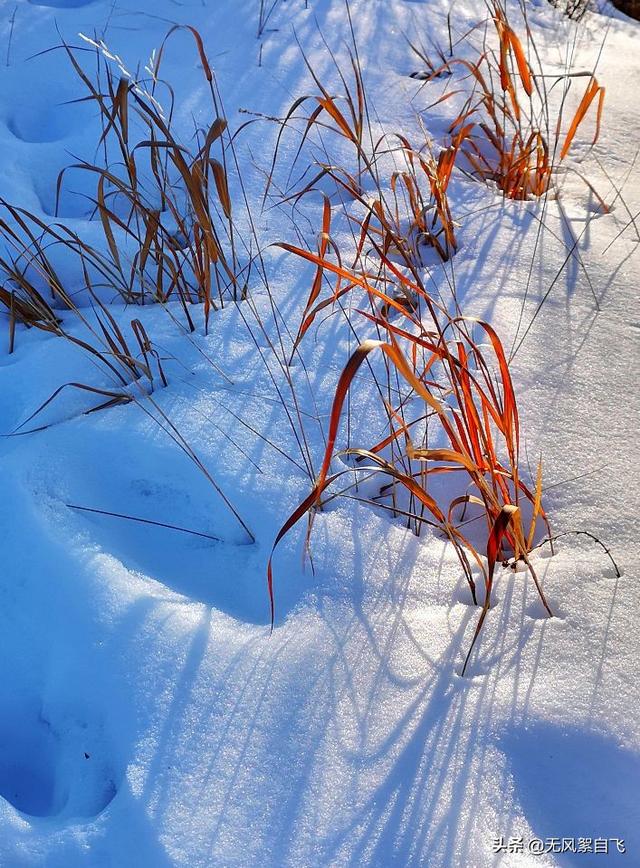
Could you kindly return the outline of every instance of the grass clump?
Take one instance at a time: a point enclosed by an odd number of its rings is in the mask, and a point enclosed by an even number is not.
[[[453,56],[427,76],[436,78],[463,66],[475,87],[450,129],[450,139],[435,157],[430,147],[415,148],[404,134],[374,136],[355,43],[349,57],[353,86],[334,58],[344,90],[340,99],[332,95],[309,67],[320,93],[297,99],[282,122],[266,192],[273,183],[281,138],[301,105],[312,100],[313,110],[302,117],[303,129],[294,165],[313,129],[317,129],[325,159],[316,160],[312,180],[284,193],[281,200],[296,202],[330,180],[337,194],[323,192],[322,226],[315,249],[285,242],[279,245],[316,268],[293,345],[292,356],[300,353],[306,335],[321,311],[341,311],[353,336],[360,335],[363,323],[376,337],[358,338],[358,346],[345,363],[334,393],[322,464],[306,497],[285,521],[275,539],[274,548],[299,521],[308,517],[307,546],[315,513],[338,494],[352,496],[402,517],[417,534],[425,525],[444,535],[453,546],[466,577],[472,599],[483,606],[463,668],[463,674],[490,607],[496,563],[508,559],[523,562],[531,574],[548,615],[552,614],[530,559],[539,520],[549,529],[542,501],[542,466],[534,482],[526,482],[520,468],[520,424],[515,390],[501,338],[491,324],[463,315],[456,300],[453,255],[458,245],[447,193],[453,170],[460,163],[473,167],[481,178],[495,181],[509,198],[528,198],[548,192],[554,170],[546,138],[539,132],[524,131],[532,116],[523,109],[520,88],[532,102],[536,85],[523,47],[498,3],[494,3],[491,20],[500,40],[497,54],[487,50],[475,64]],[[366,365],[389,427],[382,438],[371,430],[342,450],[337,446],[340,426],[357,373]],[[431,275],[423,252],[426,245],[436,251],[436,261],[450,266],[451,309],[431,287]],[[326,142],[328,132],[350,143],[355,153],[355,169],[336,164]],[[600,89],[591,85],[566,135],[561,154],[563,159],[586,112]],[[353,248],[348,250],[330,230],[336,206],[352,227]],[[358,494],[361,480],[383,477],[377,494],[367,497]],[[272,617],[274,619],[273,551],[267,568]],[[485,591],[480,601],[474,576],[480,572]],[[349,465],[334,471],[333,461],[339,457]],[[487,113],[490,123],[475,116]]]
[[[296,523],[309,514],[309,533],[313,512],[322,507],[329,486],[347,474],[388,477],[377,498],[367,501],[409,519],[418,532],[423,525],[434,527],[451,541],[463,567],[474,603],[478,601],[471,563],[482,573],[485,599],[473,642],[478,636],[490,604],[496,562],[508,556],[527,564],[547,612],[551,612],[528,556],[533,546],[537,519],[547,520],[542,506],[541,467],[533,489],[523,481],[519,466],[520,425],[515,391],[502,343],[496,331],[487,322],[449,313],[443,305],[432,298],[419,274],[394,263],[382,246],[376,247],[382,270],[349,269],[332,259],[322,244],[317,254],[287,245],[281,246],[317,266],[314,288],[318,286],[325,271],[341,282],[332,299],[347,292],[361,292],[365,302],[356,312],[376,328],[379,338],[363,340],[345,365],[334,393],[323,463],[310,493],[289,517],[277,535],[274,548]],[[374,352],[382,353],[386,364],[381,373],[371,368],[389,423],[388,436],[340,451],[335,446],[347,396],[358,371]],[[486,528],[482,550],[476,539],[466,532],[464,514],[469,507],[479,511]],[[447,501],[433,491],[435,477],[461,478]],[[339,455],[356,459],[352,467],[331,473],[332,460]],[[308,300],[298,338],[299,344],[315,312]],[[269,561],[268,576],[273,616],[273,572]],[[525,527],[522,504],[528,503],[529,525]],[[422,442],[417,446],[413,432],[422,431]],[[394,406],[386,396],[393,393],[399,397]],[[425,409],[416,417],[415,405]],[[398,499],[399,489],[409,498]],[[396,386],[403,383],[406,394]]]
[[[298,98],[282,120],[264,196],[265,202],[272,188],[283,135],[301,121],[303,128],[297,150],[289,168],[288,179],[292,176],[306,143],[317,132],[316,148],[322,156],[305,168],[302,178],[312,174],[311,180],[299,183],[282,194],[280,202],[298,201],[309,193],[331,187],[331,198],[340,202],[357,201],[368,214],[359,229],[366,232],[377,223],[382,246],[394,252],[406,264],[421,265],[421,251],[432,247],[440,261],[447,261],[457,250],[454,225],[447,194],[455,157],[453,149],[445,148],[436,158],[428,142],[416,148],[405,135],[384,133],[375,137],[355,40],[348,54],[349,66],[346,72],[327,46],[343,87],[341,95],[331,94],[305,56],[305,62],[318,91]],[[329,142],[336,137],[349,145],[356,160],[347,165]],[[313,107],[309,113],[296,114],[307,102]]]
[[[127,72],[121,59],[103,43],[84,38],[99,70],[94,79],[79,62],[81,51],[63,43],[61,47],[85,88],[84,101],[96,106],[102,127],[94,161],[80,160],[59,173],[56,192],[56,218],[51,222],[6,201],[0,202],[0,269],[3,273],[0,301],[9,318],[10,351],[14,348],[17,327],[36,328],[55,334],[87,352],[114,385],[109,389],[76,382],[64,384],[13,431],[13,435],[30,433],[24,428],[66,388],[78,389],[102,399],[89,412],[132,401],[157,424],[210,482],[251,543],[255,539],[251,530],[182,433],[151,394],[155,387],[168,385],[161,355],[138,315],[131,319],[126,335],[109,308],[113,300],[137,307],[151,303],[161,305],[185,334],[196,330],[190,306],[202,305],[206,331],[211,312],[246,297],[250,264],[240,265],[238,237],[227,169],[233,151],[215,79],[198,32],[192,27],[185,28],[192,36],[211,98],[212,120],[206,128],[196,130],[193,147],[185,144],[174,130],[174,91],[159,75],[167,41],[180,27],[171,27],[148,68],[149,80],[142,81]],[[81,172],[95,179],[95,195],[88,197],[93,210],[92,217],[102,230],[102,243],[93,244],[57,217],[60,198],[69,172]],[[81,338],[64,324],[69,312],[83,325]],[[185,323],[179,322],[168,302],[178,301]],[[209,359],[221,376],[227,376]]]
[[[565,89],[554,122],[551,104],[552,96],[526,15],[526,6],[522,7],[523,23],[526,36],[523,41],[508,18],[506,8],[499,0],[488,4],[488,29],[476,60],[454,55],[426,78],[427,82],[444,71],[461,72],[472,87],[459,112],[449,127],[451,144],[462,158],[457,161],[472,177],[495,185],[507,199],[524,200],[543,196],[548,193],[563,161],[569,153],[578,130],[589,113],[595,113],[595,129],[592,146],[599,138],[605,91],[591,74],[576,110],[563,132],[564,108],[567,95],[576,76],[558,76],[558,81],[565,79]],[[438,102],[450,97],[448,92]],[[494,40],[488,37],[492,29]]]
[[[207,128],[196,130],[196,147],[188,147],[173,130],[174,100],[173,89],[159,78],[166,41],[178,28],[170,29],[150,69],[150,81],[140,82],[127,73],[119,57],[109,53],[105,45],[88,39],[97,58],[98,76],[94,81],[78,61],[80,52],[63,43],[62,47],[86,90],[85,100],[97,107],[102,127],[96,153],[102,155],[101,162],[79,161],[62,170],[57,182],[56,213],[69,172],[81,172],[95,177],[95,195],[90,198],[94,218],[100,221],[104,245],[92,245],[63,223],[46,223],[33,214],[4,202],[5,218],[0,223],[0,238],[9,252],[0,262],[7,278],[0,300],[8,310],[13,335],[16,323],[51,328],[56,308],[76,310],[84,294],[103,309],[102,299],[117,297],[127,304],[163,303],[178,299],[191,332],[195,327],[188,306],[203,303],[206,329],[211,311],[245,297],[248,274],[239,264],[238,245],[227,173],[229,139],[217,89],[199,34],[190,28],[211,97],[213,119]],[[63,247],[67,259],[82,276],[81,285],[66,289],[51,265],[50,249]],[[161,89],[167,96],[168,108],[163,107],[158,97]],[[45,301],[44,288],[52,301]],[[120,74],[114,75],[114,62]]]

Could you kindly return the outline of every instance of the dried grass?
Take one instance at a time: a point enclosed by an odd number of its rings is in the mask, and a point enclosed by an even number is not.
[[[494,32],[496,45],[486,35],[480,55],[474,61],[458,55],[448,59],[425,80],[430,81],[445,72],[461,72],[472,85],[472,89],[449,129],[452,147],[459,151],[472,177],[494,184],[506,198],[521,200],[544,196],[549,190],[562,162],[569,153],[578,131],[588,114],[595,114],[595,128],[592,145],[596,143],[600,132],[605,91],[591,74],[577,108],[563,132],[564,97],[555,121],[551,121],[551,94],[547,88],[545,75],[526,16],[526,6],[522,5],[522,21],[525,37],[519,36],[508,17],[506,6],[498,0],[488,4],[490,26]],[[566,76],[566,95],[576,76]],[[600,199],[603,210],[607,210],[605,203]],[[438,102],[450,97],[446,93]]]

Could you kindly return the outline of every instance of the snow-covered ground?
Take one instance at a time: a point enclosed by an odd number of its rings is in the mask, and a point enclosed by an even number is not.
[[[637,153],[640,136],[640,26],[616,14],[589,14],[576,26],[540,0],[529,4],[530,23],[547,69],[562,72],[571,45],[574,71],[594,69],[607,92],[601,134],[593,151],[586,127],[569,159],[609,201],[621,190],[611,214],[597,214],[584,184],[567,180],[562,199],[570,230],[557,203],[508,202],[457,172],[449,191],[461,248],[454,260],[457,297],[465,313],[490,320],[511,347],[528,285],[519,338],[531,323],[512,365],[524,431],[523,466],[543,460],[546,508],[555,531],[586,530],[606,542],[623,574],[619,579],[602,549],[585,536],[562,538],[554,558],[541,548],[533,556],[555,617],[545,618],[529,574],[499,569],[494,602],[466,677],[458,675],[478,617],[451,546],[434,533],[417,538],[383,512],[340,498],[315,518],[311,546],[314,570],[302,565],[303,527],[287,536],[275,555],[276,623],[271,635],[265,567],[276,532],[309,489],[292,398],[266,338],[276,334],[270,298],[257,280],[250,301],[212,313],[208,335],[198,307],[192,336],[178,326],[179,306],[134,308],[113,301],[108,308],[127,335],[133,318],[141,320],[163,360],[168,386],[126,405],[83,416],[96,397],[68,386],[23,429],[44,428],[0,440],[0,517],[0,866],[83,866],[403,866],[640,865],[640,691],[637,670],[639,460],[637,444],[640,257],[628,214],[640,211]],[[300,47],[324,83],[340,88],[327,46],[343,57],[350,30],[343,0],[280,0],[258,40],[259,0],[40,0],[2,0],[0,12],[0,197],[52,222],[58,172],[76,159],[93,159],[101,127],[79,84],[59,42],[88,47],[77,34],[103,41],[129,70],[143,69],[173,23],[192,24],[202,35],[233,130],[257,113],[282,118],[298,96],[315,92]],[[419,65],[403,37],[447,40],[448,0],[351,0],[351,13],[376,126],[419,137],[419,112],[432,100],[410,74]],[[246,126],[235,142],[273,300],[295,330],[314,271],[270,243],[313,241],[321,221],[320,200],[260,210],[277,133],[276,124],[262,119]],[[18,327],[11,355],[5,314],[0,321],[0,434],[11,434],[60,387],[73,382],[112,389],[108,373],[76,345],[42,331]],[[306,365],[290,367],[314,467],[320,463],[333,388],[354,341],[341,319],[333,316],[308,335]],[[210,106],[192,36],[183,30],[166,46],[163,73],[177,88],[176,122],[187,140]],[[78,173],[62,187],[60,221],[89,238],[100,235]],[[256,536],[253,545],[203,474],[157,422],[162,412],[175,425]],[[352,391],[353,434],[382,427],[379,407],[364,382]],[[531,840],[607,839],[608,856],[594,851],[531,854]],[[461,33],[486,14],[474,0],[455,0],[455,27]],[[420,117],[436,143],[454,109],[446,102]],[[214,539],[71,508],[69,504],[178,525]],[[495,852],[498,837],[522,839],[524,852]],[[61,314],[69,333],[86,337],[85,326],[70,312]],[[433,266],[434,284],[444,291],[452,266]],[[297,139],[284,136],[280,164],[295,154]]]

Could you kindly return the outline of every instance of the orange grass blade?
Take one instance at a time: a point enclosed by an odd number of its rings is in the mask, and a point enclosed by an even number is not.
[[[598,86],[596,78],[592,77],[590,83],[585,91],[568,131],[560,155],[560,160],[564,159],[570,148],[578,128],[583,120],[591,104],[598,93],[604,90]],[[602,92],[599,102],[597,114],[597,126],[596,133],[599,134],[599,128],[603,104],[604,96]]]
[[[467,495],[462,495],[455,498],[450,502],[448,512],[448,520],[451,524],[452,520],[453,512],[456,506],[470,503],[485,508],[484,501],[474,495],[466,494]]]
[[[462,675],[464,676],[471,654],[481,630],[487,613],[490,607],[490,597],[496,560],[500,549],[501,543],[509,525],[518,511],[518,507],[507,504],[502,509],[495,521],[490,534],[487,547],[488,571],[485,581],[486,585],[485,600],[477,626],[462,669]]]
[[[336,123],[341,133],[348,139],[356,143],[358,141],[357,136],[351,128],[346,120],[335,104],[334,98],[316,97],[317,101]]]
[[[496,563],[500,553],[502,540],[506,533],[510,523],[519,515],[519,508],[511,504],[505,504],[496,519],[490,533],[487,544],[488,576],[488,587],[487,600],[489,597]]]
[[[471,473],[475,473],[477,469],[476,464],[467,456],[451,449],[443,448],[422,449],[408,448],[407,453],[409,458],[422,461],[435,461],[442,462],[449,461],[462,466]]]
[[[292,355],[312,323],[317,312],[322,307],[318,307],[310,316],[310,310],[319,296],[322,287],[323,265],[319,263],[317,267],[309,297],[304,310],[302,322],[300,326],[293,346]],[[324,195],[322,230],[318,247],[318,255],[319,259],[324,260],[330,238],[331,208],[329,198]],[[336,287],[336,297],[344,293],[339,293],[339,287]]]
[[[533,92],[533,86],[530,68],[523,49],[522,43],[514,31],[508,28],[507,33],[508,41],[511,48],[516,59],[518,70],[524,89],[528,96],[531,96]]]
[[[317,483],[309,494],[291,514],[280,529],[273,544],[267,567],[268,588],[270,604],[271,618],[271,629],[273,630],[275,615],[275,602],[273,588],[273,573],[272,566],[273,556],[276,548],[280,542],[284,537],[305,514],[316,504],[323,491],[339,476],[346,471],[343,471]]]
[[[226,173],[223,166],[219,161],[212,159],[210,163],[213,173],[219,199],[225,215],[227,219],[231,219],[231,204],[228,187]]]
[[[527,551],[530,551],[533,543],[537,518],[541,511],[542,487],[542,461],[540,458],[538,465],[534,500],[533,503],[533,509],[530,527],[526,545]]]

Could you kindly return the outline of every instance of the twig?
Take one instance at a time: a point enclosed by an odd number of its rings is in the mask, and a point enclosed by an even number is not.
[[[10,21],[10,28],[6,56],[6,67],[10,67],[10,53],[12,42],[13,33],[17,8],[17,3],[14,7],[12,15]]]
[[[219,542],[223,541],[220,537],[174,525],[157,521],[114,512],[67,503],[64,505],[71,509],[119,518],[159,527],[200,537]]]
[[[568,535],[585,535],[598,544],[605,552],[609,558],[614,568],[617,578],[621,578],[622,574],[617,565],[610,551],[603,542],[590,532],[582,530],[570,530],[552,536],[542,541],[533,548],[538,548],[547,543],[553,544],[557,540]]]

